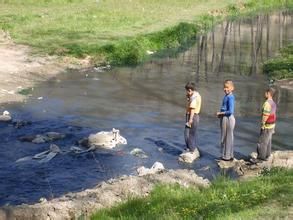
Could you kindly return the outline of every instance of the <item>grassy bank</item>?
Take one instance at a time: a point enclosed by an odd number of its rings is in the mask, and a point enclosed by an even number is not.
[[[280,54],[280,55],[265,62],[263,68],[263,72],[268,75],[270,79],[278,79],[276,80],[282,79],[293,78],[293,44],[291,44],[286,47],[281,49]]]
[[[147,51],[157,51],[168,48],[177,48],[194,38],[196,34],[206,30],[216,23],[229,16],[235,17],[245,14],[272,9],[293,7],[292,1],[282,0],[196,0],[92,0],[0,0],[0,28],[10,33],[15,42],[29,45],[41,52],[60,55],[79,57],[91,56],[93,61],[97,63],[105,61],[118,65],[123,64],[136,64],[146,59],[148,55]]]
[[[242,182],[220,178],[214,182],[209,188],[200,189],[190,188],[182,188],[178,186],[158,186],[148,197],[144,198],[131,199],[127,202],[107,210],[102,210],[91,217],[92,220],[99,219],[257,219],[263,219],[267,218],[272,219],[280,217],[289,217],[289,208],[292,212],[293,196],[293,170],[278,169],[274,169],[269,172],[266,172],[261,176],[251,180]]]

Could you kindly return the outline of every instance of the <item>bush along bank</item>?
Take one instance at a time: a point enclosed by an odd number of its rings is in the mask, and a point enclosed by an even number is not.
[[[215,25],[221,22],[225,19],[229,19],[233,20],[243,16],[251,16],[260,12],[270,11],[278,9],[285,9],[289,10],[293,9],[293,2],[284,0],[260,0],[258,1],[252,0],[245,3],[230,4],[226,9],[212,11],[205,15],[197,17],[193,23],[183,22],[177,25],[155,33],[143,35],[128,39],[123,39],[114,44],[106,45],[100,48],[96,48],[95,54],[90,54],[93,58],[93,62],[97,65],[103,60],[113,65],[135,65],[145,61],[153,52],[168,49],[184,47],[191,42],[195,40],[197,34],[206,32],[212,28]],[[98,56],[94,55],[98,53]],[[92,51],[94,51],[93,47]]]
[[[273,80],[288,79],[292,79],[293,77],[293,44],[291,44],[286,47],[281,49],[280,54],[280,55],[265,62],[263,66],[263,70],[264,74],[267,74],[269,78]]]

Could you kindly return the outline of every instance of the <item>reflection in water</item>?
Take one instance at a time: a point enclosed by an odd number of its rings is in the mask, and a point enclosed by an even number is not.
[[[1,125],[0,136],[2,140],[0,144],[0,205],[37,202],[40,197],[53,198],[71,191],[78,191],[94,186],[97,182],[124,174],[134,174],[137,167],[143,165],[149,167],[156,161],[162,162],[166,168],[191,168],[201,175],[212,179],[219,171],[214,159],[220,156],[219,139],[219,123],[215,115],[223,96],[222,83],[224,79],[230,78],[235,82],[236,110],[235,151],[236,158],[243,158],[255,150],[258,134],[260,108],[264,100],[263,94],[268,82],[266,77],[261,74],[261,65],[267,58],[275,55],[281,46],[287,45],[293,38],[292,13],[283,12],[272,15],[262,15],[233,22],[224,22],[209,33],[197,36],[197,44],[186,51],[163,59],[155,58],[149,62],[133,68],[127,67],[116,68],[103,73],[93,71],[71,72],[62,74],[56,78],[35,88],[32,96],[27,103],[12,106],[8,109],[16,119],[31,120],[32,124],[19,129],[9,125]],[[100,151],[79,155],[69,154],[56,156],[52,161],[46,164],[31,163],[15,164],[17,159],[38,153],[48,149],[48,143],[38,145],[18,141],[18,137],[29,134],[39,134],[49,131],[65,133],[66,139],[55,142],[63,150],[68,150],[75,142],[88,135],[102,130],[109,130],[117,127],[128,140],[128,145],[107,151]],[[195,81],[203,99],[203,103],[199,128],[199,138],[201,158],[189,166],[178,163],[177,157],[184,145],[183,139],[185,94],[184,86],[189,79]],[[293,90],[278,89],[278,122],[273,144],[273,149],[292,149],[293,115]],[[137,146],[149,155],[148,159],[140,159],[131,155],[130,151]],[[36,98],[42,96],[42,101]]]
[[[268,15],[261,15],[257,16],[253,19],[245,19],[233,22],[227,21],[217,27],[206,35],[198,36],[197,47],[198,47],[196,71],[197,73],[201,70],[206,76],[206,72],[210,72],[219,74],[222,72],[232,72],[249,75],[258,74],[262,71],[257,69],[264,60],[264,55],[266,60],[267,59],[275,55],[278,49],[279,49],[290,42],[292,31],[292,15],[288,12],[281,12],[272,16]],[[208,71],[206,69],[206,63],[210,63]],[[187,53],[193,52],[190,49]],[[208,52],[206,57],[204,52]],[[207,43],[207,47],[203,46]]]

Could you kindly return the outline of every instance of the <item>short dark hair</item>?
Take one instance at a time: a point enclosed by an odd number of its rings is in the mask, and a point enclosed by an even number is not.
[[[195,91],[196,90],[195,85],[195,83],[193,82],[189,82],[185,85],[185,89],[187,90],[191,89],[189,90]]]
[[[266,89],[266,92],[271,94],[271,96],[274,96],[275,92],[276,94],[276,89],[272,87],[270,87]]]

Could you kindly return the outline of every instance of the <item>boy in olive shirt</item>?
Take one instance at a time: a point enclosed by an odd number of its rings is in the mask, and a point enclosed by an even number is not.
[[[186,121],[184,133],[185,140],[186,146],[186,150],[190,150],[188,151],[193,152],[198,146],[198,133],[199,115],[201,107],[201,98],[200,94],[196,91],[194,82],[188,82],[185,86],[187,100],[186,105]]]

